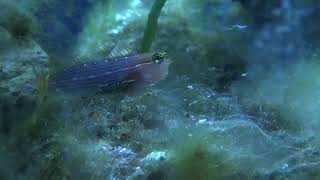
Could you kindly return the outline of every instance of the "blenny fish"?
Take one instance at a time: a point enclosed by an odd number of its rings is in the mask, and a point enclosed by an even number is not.
[[[62,91],[73,92],[97,90],[105,91],[112,90],[122,87],[128,87],[131,85],[146,85],[154,84],[162,80],[167,76],[170,63],[165,58],[165,53],[146,53],[134,55],[117,57],[113,58],[75,65],[57,72],[52,75],[49,80],[49,89],[53,89],[57,91]]]

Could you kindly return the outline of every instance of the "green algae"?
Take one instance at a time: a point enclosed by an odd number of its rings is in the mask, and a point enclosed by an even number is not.
[[[298,62],[289,65],[282,69],[274,67],[269,70],[262,70],[252,79],[247,79],[233,84],[232,90],[234,94],[239,95],[239,99],[243,109],[247,112],[258,118],[256,119],[262,118],[258,122],[267,129],[272,130],[287,130],[291,132],[300,132],[311,128],[311,126],[316,129],[320,126],[315,121],[319,116],[318,112],[314,107],[319,106],[319,102],[316,100],[319,96],[317,92],[318,86],[317,80],[309,77],[317,77],[319,70],[319,64],[307,56]],[[304,119],[306,114],[308,114],[308,120]],[[267,112],[268,117],[264,116],[265,112]]]
[[[229,33],[220,32],[213,34],[203,33],[200,27],[191,27],[193,22],[189,21],[184,25],[185,19],[177,16],[162,24],[159,32],[162,38],[153,40],[155,47],[168,50],[175,60],[170,81],[163,82],[167,86],[164,90],[157,86],[146,90],[140,94],[118,95],[120,94],[105,95],[69,102],[54,96],[48,100],[41,89],[46,89],[45,80],[40,87],[38,104],[43,107],[37,112],[38,120],[26,134],[24,128],[13,131],[21,133],[17,139],[20,151],[24,152],[30,149],[29,153],[16,152],[30,157],[21,166],[32,168],[17,168],[40,179],[103,179],[114,177],[128,179],[133,168],[138,166],[143,155],[158,149],[169,153],[168,158],[154,167],[142,166],[146,179],[259,179],[264,178],[285,179],[318,179],[320,166],[316,166],[318,150],[315,149],[308,155],[302,151],[318,146],[319,142],[308,143],[306,134],[317,132],[319,126],[317,122],[318,112],[312,107],[318,107],[317,94],[317,78],[311,81],[308,77],[318,77],[318,64],[300,64],[302,71],[290,71],[291,79],[288,84],[285,101],[281,104],[274,103],[270,97],[282,97],[277,93],[268,93],[269,85],[278,85],[269,73],[265,74],[266,79],[271,78],[261,89],[259,82],[255,82],[258,89],[251,87],[252,80],[245,89],[246,95],[236,93],[237,97],[227,88],[237,80],[246,78],[240,77],[246,65],[243,59],[246,55],[247,41],[242,42],[242,33]],[[133,150],[137,155],[131,164],[112,169],[120,158],[107,151],[116,146],[124,146]],[[141,33],[141,24],[134,22],[126,26],[129,31],[115,35],[114,39],[119,38],[126,39],[137,34],[134,29]],[[177,74],[187,74],[192,80],[184,82],[174,79]],[[186,126],[190,128],[179,137],[179,130]],[[55,104],[63,105],[63,111],[55,109]],[[301,154],[289,161],[286,156]],[[217,93],[216,89],[227,93],[227,97]],[[86,53],[99,51],[93,46]],[[199,123],[202,117],[209,117],[203,124]],[[294,134],[302,128],[306,131],[300,134]],[[101,41],[110,41],[100,34]],[[245,112],[239,111],[238,101]],[[0,172],[0,176],[6,177],[6,173]],[[232,116],[241,119],[233,121]],[[49,145],[45,145],[46,139],[50,141]],[[240,166],[245,170],[238,172]],[[52,103],[52,98],[59,102]],[[101,8],[98,14],[106,9]],[[1,153],[9,153],[1,149]],[[289,162],[288,169],[284,167]],[[169,87],[169,83],[176,84]],[[123,41],[121,46],[128,41]],[[257,172],[257,176],[251,175]]]
[[[160,15],[162,9],[166,2],[166,0],[156,0],[153,5],[148,16],[148,18],[146,26],[143,37],[142,44],[140,50],[141,53],[145,52],[149,52],[152,43],[155,37],[157,28],[158,19]]]
[[[233,161],[231,155],[227,150],[228,143],[218,136],[213,133],[206,127],[199,127],[193,127],[176,129],[165,136],[162,148],[166,149],[167,156],[162,162],[156,163],[151,163],[145,168],[149,171],[145,179],[150,179],[158,177],[162,179],[168,179],[166,180],[177,179],[222,179],[237,172],[238,168],[233,165]],[[156,137],[161,139],[161,135]]]
[[[133,97],[127,97],[120,102],[119,111],[120,116],[122,121],[128,122],[129,121],[133,121],[137,123],[137,124],[141,124],[146,128],[162,127],[160,125],[162,121],[159,119],[161,102],[162,100],[158,97],[157,92],[151,92],[145,94],[141,96]]]
[[[206,180],[217,179],[221,179],[227,175],[232,174],[232,166],[231,162],[228,162],[227,158],[227,154],[221,150],[209,147],[211,146],[205,140],[192,137],[190,138],[186,138],[183,145],[175,150],[174,156],[172,162],[173,174],[179,179],[194,180],[192,179]]]

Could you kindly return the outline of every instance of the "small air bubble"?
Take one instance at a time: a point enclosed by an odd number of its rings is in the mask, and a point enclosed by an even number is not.
[[[88,65],[86,64],[82,65],[85,67]]]
[[[247,73],[242,73],[241,76],[243,77],[245,77],[249,74]]]

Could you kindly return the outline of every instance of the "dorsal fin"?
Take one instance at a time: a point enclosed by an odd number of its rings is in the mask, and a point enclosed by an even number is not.
[[[128,56],[134,54],[131,49],[127,48],[123,49],[120,49],[119,47],[115,47],[108,53],[107,57],[108,59],[112,59],[117,57]]]

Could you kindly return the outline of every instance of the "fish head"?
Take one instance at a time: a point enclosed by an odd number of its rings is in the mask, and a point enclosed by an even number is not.
[[[156,64],[160,64],[164,61],[166,54],[165,52],[156,52],[158,53],[154,53],[152,56],[152,61],[156,63]]]
[[[169,70],[168,71],[171,62],[170,60],[165,58],[166,54],[167,53],[161,52],[157,52],[152,55],[152,63],[151,63],[147,66],[145,66],[142,70],[142,75],[143,81],[150,84],[154,84],[159,82],[167,77]]]

